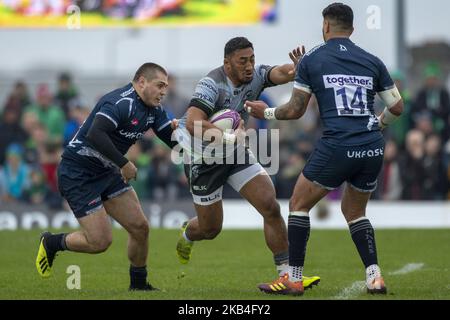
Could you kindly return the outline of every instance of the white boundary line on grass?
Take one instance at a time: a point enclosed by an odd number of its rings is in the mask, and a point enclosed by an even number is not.
[[[333,299],[344,300],[350,299],[352,297],[356,295],[360,292],[365,288],[365,281],[356,281],[350,286],[343,289],[339,294],[334,297],[333,298]]]
[[[337,295],[332,298],[333,299],[343,300],[347,300],[352,298],[362,292],[365,288],[365,281],[356,281],[350,286],[345,288]],[[390,275],[402,275],[419,270],[424,267],[424,263],[408,263],[400,269],[387,273]]]
[[[410,264],[406,264],[405,266],[398,270],[391,272],[387,273],[390,275],[401,275],[409,273],[414,271],[419,270],[424,267],[424,263],[408,263]]]

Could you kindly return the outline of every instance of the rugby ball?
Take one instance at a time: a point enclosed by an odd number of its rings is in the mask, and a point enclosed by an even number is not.
[[[225,131],[231,129],[236,130],[239,126],[241,119],[241,118],[238,112],[234,110],[229,109],[225,109],[217,112],[212,115],[209,119],[210,122],[219,128],[223,131]]]

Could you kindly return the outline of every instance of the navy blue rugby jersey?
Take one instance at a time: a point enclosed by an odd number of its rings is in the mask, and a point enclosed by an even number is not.
[[[71,141],[65,148],[62,157],[86,164],[88,168],[101,170],[105,168],[117,167],[114,163],[101,154],[86,140],[86,136],[96,116],[100,115],[107,118],[116,126],[116,130],[109,134],[109,136],[118,151],[125,155],[130,147],[150,129],[154,130],[156,133],[163,129],[171,123],[167,114],[161,106],[155,107],[150,107],[146,106],[137,93],[131,83],[121,88],[115,90],[103,96],[98,102],[90,114]]]
[[[298,66],[295,80],[294,87],[315,95],[318,102],[320,114],[324,128],[323,137],[329,141],[344,145],[358,145],[372,142],[382,137],[374,110],[374,100],[376,93],[393,88],[394,84],[384,64],[380,59],[357,46],[349,38],[333,38],[309,51],[302,59]]]

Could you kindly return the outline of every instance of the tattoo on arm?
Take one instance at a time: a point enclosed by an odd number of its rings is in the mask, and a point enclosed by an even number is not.
[[[311,95],[298,89],[294,89],[290,101],[283,105],[277,108],[275,113],[276,119],[282,120],[297,119],[304,115]]]

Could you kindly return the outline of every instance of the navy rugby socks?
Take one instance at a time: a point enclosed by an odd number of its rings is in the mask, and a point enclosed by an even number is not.
[[[46,239],[45,244],[47,249],[54,252],[63,251],[67,250],[65,239],[67,235],[67,233],[62,233],[58,234],[54,234],[50,236]]]
[[[289,265],[292,267],[303,267],[305,258],[307,243],[309,238],[310,230],[310,219],[307,213],[299,212],[291,212],[288,219],[288,229],[289,251]]]
[[[371,265],[375,265],[378,264],[377,259],[377,252],[376,248],[374,230],[370,222],[367,218],[363,217],[349,223],[349,227],[352,239],[356,246],[360,256],[366,268]]]
[[[133,288],[142,288],[146,286],[147,282],[147,271],[146,266],[142,267],[137,267],[130,265],[129,274],[130,272],[130,287]]]

